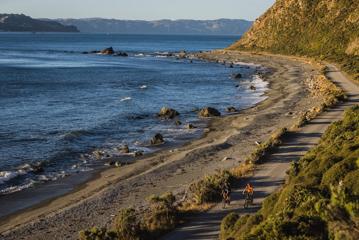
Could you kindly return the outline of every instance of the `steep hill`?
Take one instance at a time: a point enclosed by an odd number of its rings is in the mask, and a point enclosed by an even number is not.
[[[217,34],[222,35],[226,34],[241,35],[249,29],[252,24],[252,21],[229,19],[207,20],[163,20],[153,21],[131,20],[106,19],[98,18],[89,18],[87,19],[57,19],[55,20],[65,25],[75,25],[81,32],[96,33],[111,33],[134,34]]]
[[[301,55],[315,57],[332,61],[342,64],[345,70],[353,74],[359,80],[359,0],[277,0],[273,6],[263,15],[255,21],[252,28],[236,43],[228,49],[237,50],[244,49],[266,51],[277,53]]]
[[[0,31],[11,32],[78,32],[77,28],[73,26],[65,26],[55,21],[43,20],[34,19],[28,16],[21,14],[0,14]]]
[[[328,239],[339,240],[354,240],[359,239],[359,105],[346,111],[343,120],[332,124],[324,134],[319,145],[311,150],[298,162],[293,164],[289,174],[289,179],[282,190],[273,194],[265,200],[261,209],[257,214],[250,216],[240,216],[235,213],[231,213],[222,221],[221,230],[221,239],[251,240],[258,239],[324,240]]]

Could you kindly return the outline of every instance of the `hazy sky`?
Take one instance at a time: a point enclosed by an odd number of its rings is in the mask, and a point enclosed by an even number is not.
[[[37,18],[67,18],[71,17],[76,18],[96,17],[126,19],[143,19],[148,20],[165,19],[206,19],[229,18],[238,18],[254,20],[273,4],[275,0],[0,0],[0,9],[1,13],[22,13]]]

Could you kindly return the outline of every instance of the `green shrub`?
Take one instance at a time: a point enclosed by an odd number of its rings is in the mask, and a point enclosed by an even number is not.
[[[222,171],[217,173],[213,175],[207,176],[203,179],[190,185],[190,191],[196,204],[210,203],[217,202],[221,201],[222,198],[221,193],[221,187],[223,183],[228,182],[229,182],[231,177],[230,173],[226,171]]]
[[[150,207],[149,211],[145,214],[144,219],[144,223],[147,231],[152,233],[153,236],[156,236],[162,233],[174,228],[176,224],[178,215],[178,211],[174,205],[176,200],[174,195],[171,193],[167,193],[161,196],[152,196],[150,199]]]
[[[137,211],[135,209],[131,208],[126,208],[128,209],[122,209],[119,214],[116,218],[115,223],[115,229],[117,233],[119,240],[137,240],[141,239],[142,231],[141,227],[140,226],[140,219],[138,219],[139,215]]]
[[[116,232],[109,231],[108,232],[106,228],[99,228],[95,227],[88,230],[80,231],[79,236],[79,240],[118,240],[118,238]]]

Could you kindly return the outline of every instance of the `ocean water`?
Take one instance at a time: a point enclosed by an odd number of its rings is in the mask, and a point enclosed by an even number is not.
[[[165,52],[182,51],[200,51],[224,48],[236,40],[239,36],[173,36],[82,34],[48,34],[0,33],[0,194],[8,194],[84,171],[91,171],[106,164],[109,157],[126,158],[116,148],[127,143],[132,151],[154,152],[164,147],[183,143],[193,138],[199,137],[206,122],[198,119],[194,110],[207,106],[215,107],[225,114],[225,108],[232,105],[241,110],[252,106],[265,98],[266,83],[256,74],[259,66],[238,64],[233,68],[219,64],[195,60],[191,62],[187,59],[179,59],[163,56]],[[155,116],[164,105],[180,111],[179,119],[185,124],[176,127],[173,120],[160,120]],[[129,57],[119,57],[94,54],[82,54],[83,51],[99,50],[111,46],[116,50],[128,52]],[[155,133],[161,133],[165,138],[166,143],[162,146],[152,147],[148,142]],[[240,72],[244,77],[240,80],[233,80],[230,75]],[[186,129],[185,123],[192,123],[200,128],[190,130]],[[256,91],[248,90],[252,83],[257,87]],[[95,151],[102,151],[101,156],[96,156]]]

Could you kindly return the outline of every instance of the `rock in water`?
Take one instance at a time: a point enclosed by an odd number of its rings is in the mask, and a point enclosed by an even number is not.
[[[231,76],[235,79],[241,79],[242,78],[242,74],[240,73],[236,73],[238,74],[234,74]]]
[[[227,107],[226,111],[230,113],[237,112],[239,111],[234,107],[232,105],[231,107]]]
[[[175,124],[178,126],[182,124],[183,123],[179,120],[176,120]]]
[[[158,133],[151,139],[151,144],[154,145],[156,145],[164,143],[164,139],[162,135]]]
[[[119,151],[122,153],[129,153],[130,151],[128,145],[123,145],[120,149],[119,147]]]
[[[189,129],[195,129],[196,127],[192,124],[190,123],[186,125],[186,128]]]
[[[113,55],[115,56],[126,57],[128,57],[128,54],[125,52],[117,52]]]
[[[250,90],[256,90],[256,87],[253,85],[251,85],[250,88]]]
[[[166,119],[172,119],[179,115],[179,113],[175,110],[170,108],[164,107],[163,107],[158,114],[158,117]]]
[[[208,107],[201,109],[199,113],[198,114],[199,117],[214,117],[221,116],[221,114],[217,109],[209,107]]]
[[[100,51],[101,54],[108,55],[113,55],[115,53],[112,47],[108,48],[107,48]]]

